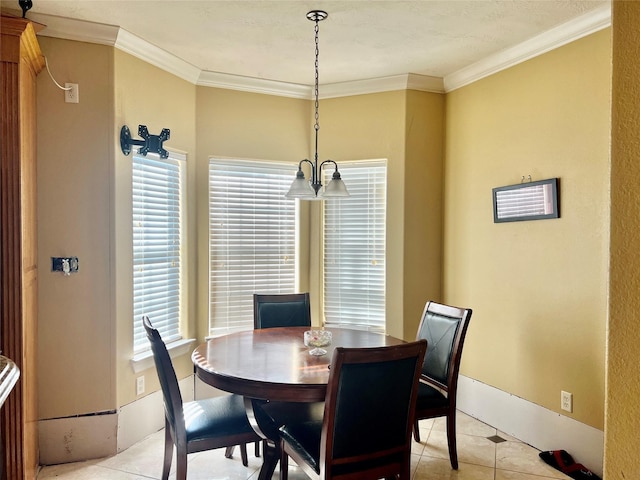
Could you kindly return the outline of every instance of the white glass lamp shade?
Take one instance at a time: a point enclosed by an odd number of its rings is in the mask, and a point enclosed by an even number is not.
[[[336,170],[333,174],[332,179],[327,185],[322,193],[321,191],[321,196],[325,198],[344,197],[349,197],[350,195],[347,189],[345,184],[342,180],[338,171]]]
[[[298,170],[295,180],[293,181],[289,190],[285,196],[288,198],[299,198],[308,199],[315,198],[316,196],[315,192],[308,181],[305,179],[304,174],[302,170]]]

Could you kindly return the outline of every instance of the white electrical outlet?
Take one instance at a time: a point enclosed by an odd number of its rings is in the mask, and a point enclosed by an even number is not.
[[[568,412],[572,412],[573,408],[573,402],[572,393],[561,391],[561,409]]]
[[[70,83],[65,83],[65,88],[69,90],[65,90],[65,103],[79,103],[79,88],[78,84]]]
[[[145,376],[141,376],[136,378],[136,393],[137,395],[141,395],[144,393],[145,389]]]

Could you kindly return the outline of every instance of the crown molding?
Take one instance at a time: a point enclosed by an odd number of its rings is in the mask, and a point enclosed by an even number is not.
[[[440,93],[444,93],[444,86],[441,78],[412,74],[404,74],[393,76],[321,85],[321,91],[319,97],[323,99],[409,89]],[[313,94],[313,87],[304,85],[247,77],[215,72],[203,71],[200,75],[197,84],[203,86],[282,96],[303,99],[311,99]]]
[[[585,14],[534,37],[520,44],[497,53],[448,75],[444,79],[444,91],[449,92],[511,67],[608,27],[611,25],[611,5],[609,4]]]
[[[151,44],[124,29],[120,29],[117,36],[115,47],[159,68],[175,75],[193,84],[196,83],[201,73],[200,69],[170,53]]]
[[[611,5],[608,4],[556,27],[516,46],[507,49],[441,78],[410,73],[400,75],[322,85],[322,98],[331,98],[409,89],[414,90],[441,93],[449,92],[506,69],[583,37],[611,26]],[[38,35],[113,46],[142,60],[196,85],[304,99],[312,98],[313,88],[309,86],[202,70],[128,32],[120,27],[42,14],[30,13],[30,19],[47,26]]]
[[[406,89],[430,92],[435,93],[445,93],[443,78],[409,73],[408,76]]]
[[[332,98],[357,95],[385,92],[399,90],[415,90],[439,93],[444,93],[444,84],[441,78],[410,73],[400,75],[353,81],[322,85],[322,93],[321,98]]]
[[[216,72],[206,71],[201,71],[196,83],[197,85],[202,86],[212,87],[264,94],[288,97],[302,99],[310,99],[313,92],[313,87],[304,85],[242,76]]]
[[[30,13],[29,18],[46,26],[38,35],[97,44],[113,46],[159,68],[175,75],[191,83],[195,84],[201,72],[200,69],[165,51],[151,44],[131,33],[119,27],[115,26],[43,14]]]
[[[33,13],[29,12],[29,19],[42,24],[45,26],[37,35],[43,36],[83,42],[114,46],[120,29],[116,26],[96,23],[44,14]]]

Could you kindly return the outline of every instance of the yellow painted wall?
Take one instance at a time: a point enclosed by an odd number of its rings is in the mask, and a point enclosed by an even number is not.
[[[640,300],[640,251],[639,245],[640,205],[638,190],[640,179],[640,67],[638,60],[640,56],[640,3],[614,1],[613,6],[613,47],[612,110],[610,284],[608,340],[608,347],[604,477],[608,480],[620,480],[640,478],[640,400],[640,356],[637,351],[640,344],[640,329],[638,325],[638,304]]]
[[[131,131],[132,137],[138,139],[138,124],[146,125],[150,133],[156,135],[164,128],[170,128],[170,138],[163,147],[187,154],[187,229],[185,252],[187,259],[186,279],[184,283],[186,302],[181,333],[188,339],[196,336],[195,320],[196,313],[195,282],[198,265],[196,254],[196,199],[195,181],[197,168],[195,111],[196,87],[190,83],[119,50],[114,50],[115,93],[114,102],[115,120],[112,129],[114,154],[113,193],[114,214],[112,232],[114,306],[113,315],[117,336],[116,355],[118,406],[124,405],[136,399],[136,377],[144,374],[146,387],[145,395],[159,389],[155,366],[135,375],[130,363],[133,354],[132,295],[133,290],[131,200],[131,164],[132,154],[125,156],[120,149],[119,138],[121,126],[127,125]],[[189,355],[184,355],[173,360],[178,378],[184,378],[192,373],[193,367]]]
[[[444,123],[445,95],[408,90],[406,94],[407,101],[405,137],[406,141],[405,173],[404,188],[405,219],[404,224],[404,303],[401,317],[404,321],[402,338],[412,341],[415,337],[425,304],[428,300],[442,301],[443,225]]]
[[[195,247],[195,86],[129,55],[109,47],[42,37],[39,41],[57,81],[79,83],[79,104],[66,104],[62,91],[55,87],[47,75],[38,77],[38,149],[39,263],[46,266],[40,279],[39,310],[40,419],[53,418],[111,410],[135,400],[135,377],[130,365],[132,355],[131,178],[131,157],[123,156],[119,144],[119,128],[127,123],[136,139],[138,124],[146,124],[155,135],[163,128],[171,128],[171,137],[165,146],[188,154],[189,231],[187,245],[189,284],[194,285],[196,270]],[[78,256],[80,266],[79,273],[66,277],[48,271],[51,256]],[[179,377],[187,377],[192,371],[191,359],[186,355],[175,362]],[[145,371],[146,394],[159,389],[155,369]],[[195,317],[195,295],[188,295],[192,302],[185,308],[189,317]],[[187,336],[196,336],[193,322],[184,329]]]
[[[346,160],[387,159],[387,187],[386,268],[386,315],[387,333],[399,337],[403,337],[402,316],[404,279],[402,279],[404,230],[404,206],[403,199],[405,141],[404,137],[405,119],[405,93],[401,91],[328,99],[320,101],[320,126],[319,159],[329,158],[339,163]],[[311,275],[319,291],[322,280],[321,260],[320,253],[322,249],[321,218],[320,204],[315,206],[311,239],[312,270]],[[348,188],[348,179],[345,175],[343,179]]]
[[[439,295],[440,265],[429,265],[430,261],[439,254],[441,232],[439,222],[441,201],[439,197],[440,188],[433,186],[439,181],[442,164],[442,119],[444,103],[441,95],[415,91],[395,91],[382,93],[329,99],[320,101],[320,125],[319,158],[339,161],[387,158],[388,164],[386,248],[386,320],[387,334],[413,340],[425,300]],[[314,205],[311,240],[311,281],[318,291],[321,279],[320,258],[321,245],[320,212],[319,205]],[[436,219],[433,243],[414,238],[431,228],[428,224],[431,219]],[[411,193],[406,191],[415,187],[422,190]],[[423,204],[433,198],[434,204]],[[349,178],[343,177],[347,187]],[[421,203],[409,204],[413,199]]]
[[[79,104],[69,104],[64,102],[64,92],[56,87],[46,72],[39,75],[37,89],[38,127],[37,134],[38,203],[39,322],[38,333],[39,417],[45,419],[116,409],[115,366],[115,331],[113,321],[110,242],[111,230],[111,175],[114,145],[113,132],[113,49],[109,47],[40,37],[41,48],[58,83],[70,82],[79,84]],[[79,272],[68,277],[50,271],[52,256],[78,256]]]
[[[605,332],[607,317],[609,212],[610,33],[607,29],[447,94],[445,195],[444,298],[447,303],[471,307],[474,311],[466,341],[461,373],[602,430],[604,413]],[[561,219],[493,224],[491,188],[520,182],[522,175],[537,180],[560,177]],[[560,411],[560,390],[574,393],[574,413]]]
[[[310,155],[311,101],[206,87],[198,87],[196,103],[197,147],[197,191],[198,215],[197,219],[198,237],[198,338],[201,342],[208,333],[208,300],[209,296],[208,263],[209,254],[208,221],[208,164],[210,156],[291,162],[291,180],[295,178],[298,162]],[[308,250],[309,220],[308,202],[304,202],[300,210],[302,251],[301,256],[301,282],[298,291],[309,291],[308,276]],[[316,293],[311,292],[312,316],[316,322],[318,299]]]

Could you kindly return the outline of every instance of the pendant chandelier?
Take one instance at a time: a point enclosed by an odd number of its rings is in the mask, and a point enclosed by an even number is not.
[[[315,23],[315,87],[314,91],[315,97],[315,152],[313,162],[308,159],[304,159],[299,162],[298,170],[295,178],[286,196],[288,198],[297,198],[310,200],[337,197],[348,197],[349,193],[338,171],[338,167],[336,162],[330,159],[325,160],[318,164],[319,100],[319,78],[318,69],[319,45],[318,40],[319,22],[327,18],[329,13],[321,10],[313,10],[307,13],[307,18]],[[335,169],[331,180],[323,190],[321,177],[323,165],[334,164]],[[311,177],[309,181],[306,180],[302,167],[303,163],[308,163],[311,167]]]

